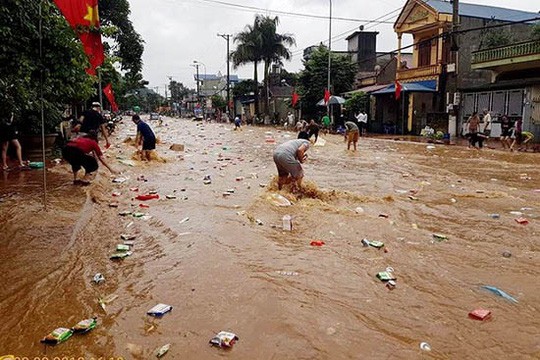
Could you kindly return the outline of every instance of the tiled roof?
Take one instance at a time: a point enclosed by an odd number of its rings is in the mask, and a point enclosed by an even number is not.
[[[521,21],[530,19],[540,17],[540,14],[537,13],[505,8],[467,3],[459,2],[459,15],[463,16],[487,19],[491,19],[505,21]],[[448,1],[434,0],[426,0],[425,3],[440,13],[452,14],[452,3]]]

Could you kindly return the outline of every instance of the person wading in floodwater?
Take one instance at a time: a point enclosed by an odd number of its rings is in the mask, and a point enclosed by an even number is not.
[[[71,165],[73,173],[73,184],[87,185],[91,183],[89,180],[91,173],[98,169],[98,163],[96,158],[106,167],[108,168],[111,173],[116,174],[117,172],[110,167],[105,161],[101,150],[97,141],[97,133],[91,129],[88,134],[84,136],[76,138],[68,142],[62,151],[63,158]],[[86,172],[82,179],[78,179],[77,175],[82,166]]]
[[[292,183],[296,188],[300,189],[304,174],[303,169],[301,164],[308,158],[306,153],[310,146],[310,141],[305,139],[293,139],[295,140],[290,140],[280,145],[274,150],[273,157],[275,163],[278,171],[278,189],[281,190],[284,184]]]
[[[110,147],[110,143],[108,137],[108,132],[105,125],[107,123],[101,113],[101,104],[98,102],[93,102],[91,108],[83,112],[79,120],[79,124],[74,127],[73,131],[78,132],[83,136],[93,131],[98,134],[100,130],[102,134],[105,139],[106,143],[105,147],[106,149]]]
[[[139,115],[133,115],[132,120],[137,126],[137,132],[136,143],[137,147],[142,145],[142,149],[141,152],[142,156],[142,160],[151,161],[151,155],[152,151],[156,149],[156,138],[154,133],[151,128],[148,124],[141,120]]]

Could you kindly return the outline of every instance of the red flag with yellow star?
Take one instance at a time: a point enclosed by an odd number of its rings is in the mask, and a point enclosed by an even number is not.
[[[103,91],[108,100],[111,105],[112,110],[113,112],[117,112],[118,110],[118,106],[116,102],[115,103],[115,98],[114,93],[112,89],[112,84],[110,83],[103,88]]]
[[[95,75],[95,69],[103,63],[104,59],[103,45],[101,39],[101,35],[99,31],[100,26],[98,8],[98,0],[53,0],[62,13],[70,25],[75,31],[79,37],[82,43],[84,51],[88,57],[90,62],[90,68],[86,69],[89,74]]]

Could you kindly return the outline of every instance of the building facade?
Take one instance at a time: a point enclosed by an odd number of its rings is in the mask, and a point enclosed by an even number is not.
[[[485,108],[490,110],[493,105],[493,94],[488,102],[485,95],[479,95],[484,89],[474,90],[479,86],[486,86],[492,82],[492,74],[489,69],[473,65],[473,53],[483,47],[487,41],[491,32],[502,29],[512,35],[514,41],[527,40],[531,33],[531,27],[522,21],[536,18],[538,14],[510,9],[463,3],[459,2],[459,28],[457,46],[453,48],[450,34],[452,27],[452,2],[437,0],[408,0],[401,12],[394,26],[398,41],[398,48],[401,49],[403,36],[412,36],[413,44],[413,55],[412,64],[404,67],[398,51],[398,65],[395,78],[401,90],[401,97],[395,100],[395,84],[374,93],[381,104],[377,117],[379,121],[393,124],[397,133],[419,134],[421,129],[427,125],[452,135],[459,135],[462,131],[464,122],[470,117],[470,112]],[[506,109],[514,110],[517,93],[505,93]]]

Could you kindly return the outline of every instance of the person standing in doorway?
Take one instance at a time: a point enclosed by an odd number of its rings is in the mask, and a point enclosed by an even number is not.
[[[88,134],[92,131],[96,132],[96,135],[100,130],[103,135],[105,139],[106,143],[105,148],[110,148],[110,143],[108,137],[108,133],[105,125],[106,121],[101,114],[101,104],[98,102],[93,102],[91,108],[83,112],[79,119],[80,124],[75,126],[73,130],[80,133],[80,135],[84,135]]]
[[[346,122],[345,123],[345,137],[347,141],[347,150],[351,150],[350,149],[351,144],[353,144],[353,148],[355,152],[357,149],[357,144],[359,137],[359,129],[357,125],[353,122],[352,121],[348,121]]]

